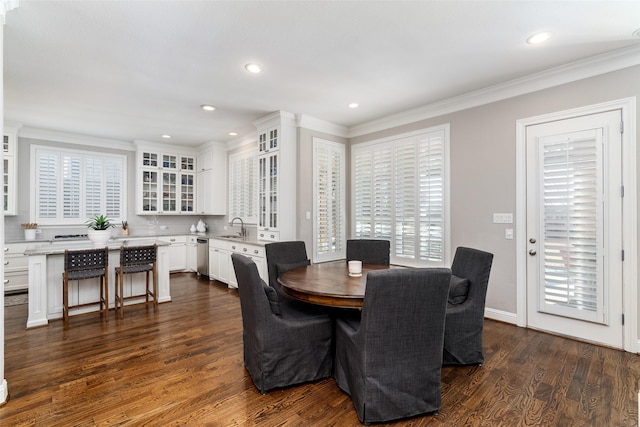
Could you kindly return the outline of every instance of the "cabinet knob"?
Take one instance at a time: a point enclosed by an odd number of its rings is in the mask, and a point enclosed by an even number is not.
[[[243,248],[243,252],[247,252],[247,248]]]
[[[5,266],[9,264],[10,260],[9,262],[8,260],[4,262],[4,264]]]
[[[5,279],[4,282],[4,284],[8,284],[10,280],[9,279]]]
[[[254,254],[258,254],[260,252],[258,250],[254,250]]]
[[[232,250],[236,250],[236,246],[232,246]]]

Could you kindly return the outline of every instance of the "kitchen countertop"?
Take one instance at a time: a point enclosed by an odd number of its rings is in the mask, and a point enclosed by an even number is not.
[[[88,240],[62,241],[57,241],[53,242],[43,241],[38,245],[36,241],[25,250],[24,255],[50,255],[63,254],[65,250],[80,250],[93,249],[101,247],[95,245]],[[122,246],[143,246],[156,244],[159,246],[169,246],[169,243],[154,238],[133,240],[125,238],[120,238],[109,241],[105,246],[110,250],[118,250]]]
[[[182,235],[217,239],[254,245],[262,246],[270,242],[259,241],[254,238],[248,238],[244,239],[227,234],[222,234],[210,232],[202,233],[171,233],[168,232],[152,234],[148,233],[132,234],[128,236],[123,236],[115,237],[106,244],[111,249],[117,249],[124,243],[126,246],[127,241],[135,240],[135,245],[154,244],[152,243],[165,244],[169,243],[162,240],[163,237],[178,236]],[[8,239],[4,243],[26,243],[30,245],[25,254],[29,255],[29,250],[37,248],[38,252],[49,251],[58,251],[62,245],[63,247],[61,254],[65,248],[70,249],[84,249],[94,247],[88,238],[75,238],[67,239],[64,238],[60,239],[38,239],[34,240],[16,239]],[[46,252],[49,253],[58,253],[56,252]],[[31,245],[34,245],[32,249]]]

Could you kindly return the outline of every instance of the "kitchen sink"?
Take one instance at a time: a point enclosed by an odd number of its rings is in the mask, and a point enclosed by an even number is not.
[[[243,237],[239,235],[235,234],[237,235],[224,235],[218,236],[221,238],[240,239],[238,240],[243,239]]]

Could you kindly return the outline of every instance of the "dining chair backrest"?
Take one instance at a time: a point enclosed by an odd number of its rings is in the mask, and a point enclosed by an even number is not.
[[[370,239],[352,239],[347,240],[346,253],[347,262],[351,260],[359,260],[366,264],[389,265],[390,263],[390,243],[388,240]]]
[[[307,256],[305,241],[285,241],[270,243],[265,245],[265,252],[268,271],[269,285],[277,290],[279,294],[283,294],[277,279],[279,275],[293,268],[309,264],[309,260]]]

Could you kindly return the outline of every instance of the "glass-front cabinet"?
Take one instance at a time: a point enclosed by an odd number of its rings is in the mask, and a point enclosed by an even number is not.
[[[188,156],[170,153],[161,153],[143,149],[138,151],[138,171],[140,192],[138,193],[137,208],[137,214],[171,214],[194,213],[195,181],[195,156]]]
[[[257,170],[257,201],[258,215],[257,234],[258,240],[272,241],[291,240],[296,240],[296,202],[297,182],[296,167],[297,155],[296,126],[295,115],[282,111],[278,111],[255,121],[258,143]]]
[[[259,228],[266,231],[278,231],[278,199],[279,177],[279,157],[278,152],[260,156],[258,157],[258,196]]]

